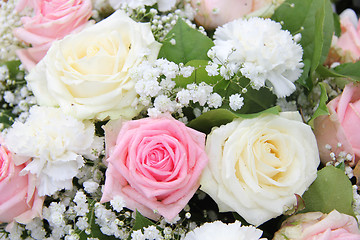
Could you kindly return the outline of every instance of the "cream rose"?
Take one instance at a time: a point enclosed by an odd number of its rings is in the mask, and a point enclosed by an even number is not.
[[[280,215],[286,210],[292,207],[296,202],[295,194],[301,195],[316,178],[317,168],[320,161],[315,137],[310,127],[302,122],[299,112],[285,112],[278,115],[265,115],[252,119],[237,119],[230,123],[214,129],[207,137],[206,150],[209,157],[209,162],[202,175],[201,182],[201,189],[212,197],[218,205],[220,212],[235,211],[251,224],[259,225],[272,218]]]
[[[27,80],[36,97],[39,104],[49,106],[60,106],[64,112],[72,115],[80,119],[96,119],[117,118],[121,116],[128,118],[135,117],[142,109],[136,106],[137,94],[134,88],[135,81],[130,78],[129,73],[130,69],[140,64],[144,59],[151,60],[156,60],[160,47],[160,43],[156,42],[148,24],[135,22],[124,13],[117,10],[113,15],[98,23],[89,27],[78,33],[69,35],[63,39],[53,43],[47,54],[29,74]]]

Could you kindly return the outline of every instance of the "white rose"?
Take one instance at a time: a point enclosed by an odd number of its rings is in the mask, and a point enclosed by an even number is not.
[[[278,115],[262,115],[253,119],[237,119],[230,123],[214,129],[207,137],[206,150],[209,157],[209,162],[203,173],[201,180],[201,189],[212,197],[218,205],[220,212],[235,211],[251,224],[259,225],[272,218],[281,215],[284,211],[293,206],[296,202],[295,194],[302,195],[316,177],[318,164],[320,160],[315,137],[310,127],[302,122],[298,112],[285,112]]]
[[[39,104],[49,106],[60,106],[64,112],[72,115],[80,119],[99,119],[124,117],[131,118],[137,115],[143,109],[135,106],[137,94],[134,88],[136,82],[129,77],[129,70],[133,67],[137,66],[144,60],[156,60],[161,44],[155,41],[149,24],[135,22],[121,11],[117,11],[111,16],[96,24],[89,27],[78,33],[69,35],[59,41],[54,42],[47,54],[39,64],[28,75],[27,80],[36,97]]]

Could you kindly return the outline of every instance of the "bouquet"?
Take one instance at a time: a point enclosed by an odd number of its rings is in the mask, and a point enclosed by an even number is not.
[[[92,240],[99,239],[251,239],[359,239],[360,196],[358,190],[360,147],[360,64],[360,29],[356,8],[343,10],[342,4],[325,0],[228,0],[218,1],[196,0],[57,0],[0,0],[0,90],[2,107],[0,111],[0,239]]]

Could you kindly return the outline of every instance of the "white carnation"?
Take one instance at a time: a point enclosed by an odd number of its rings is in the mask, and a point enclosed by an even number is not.
[[[265,83],[274,88],[275,94],[279,97],[289,96],[295,89],[294,83],[301,75],[303,66],[302,59],[303,50],[300,45],[295,42],[290,32],[281,29],[281,25],[278,23],[269,19],[254,18],[248,19],[239,19],[226,24],[216,30],[214,35],[214,39],[215,46],[210,50],[216,57],[214,59],[215,63],[226,65],[226,68],[220,69],[220,73],[225,76],[232,75],[235,66],[245,77],[250,79],[253,85],[257,89],[266,85]]]
[[[98,142],[94,140],[94,125],[88,121],[82,122],[68,115],[66,115],[58,108],[33,106],[30,110],[30,114],[25,123],[15,122],[5,137],[8,148],[17,155],[19,160],[23,157],[25,159],[32,158],[32,161],[24,168],[24,172],[30,172],[37,176],[37,185],[39,196],[50,195],[61,189],[72,189],[72,179],[79,171],[79,169],[84,163],[82,155],[91,155],[92,144]]]
[[[224,237],[228,240],[238,240],[242,239],[251,240],[259,240],[262,234],[262,231],[252,226],[241,226],[241,223],[238,221],[230,224],[226,224],[220,221],[216,221],[211,223],[206,223],[190,232],[185,236],[184,240],[201,240],[205,239],[220,240],[224,239]]]

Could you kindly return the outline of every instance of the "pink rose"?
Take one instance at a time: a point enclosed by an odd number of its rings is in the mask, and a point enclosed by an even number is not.
[[[0,223],[4,222],[9,223],[15,220],[16,221],[22,223],[26,223],[33,219],[34,217],[41,216],[43,201],[44,199],[39,197],[35,188],[35,180],[33,175],[22,175],[18,173],[27,165],[24,163],[17,166],[15,164],[11,154],[8,149],[4,147],[2,140],[0,138]]]
[[[340,15],[341,29],[341,35],[335,44],[339,47],[344,51],[351,55],[354,62],[358,60],[360,57],[360,24],[358,24],[358,21],[356,13],[352,10],[351,9],[347,9]]]
[[[331,101],[327,105],[330,115],[317,117],[314,123],[314,132],[316,136],[321,159],[324,163],[332,160],[330,153],[333,152],[338,156],[342,152],[352,155],[352,166],[359,160],[360,154],[360,134],[359,136],[360,128],[360,85],[351,83],[345,86],[343,93]],[[330,145],[332,149],[328,149]]]
[[[233,20],[243,17],[247,15],[262,16],[264,17],[272,15],[275,8],[281,4],[284,0],[222,0],[191,0],[191,4],[196,11],[195,21],[200,25],[207,29],[215,29],[215,28]]]
[[[92,14],[91,0],[72,0],[74,1],[62,0],[53,1],[47,0],[19,0],[16,9],[20,11],[27,6],[34,9],[34,17],[23,17],[22,19],[23,27],[14,29],[14,35],[19,39],[31,45],[31,47],[26,49],[21,49],[17,51],[18,56],[24,65],[26,69],[30,70],[32,68],[43,58],[54,40],[61,39],[72,32],[81,30],[85,25]]]
[[[273,240],[286,240],[284,239],[300,240],[360,240],[360,234],[357,222],[354,217],[344,214],[340,213],[334,210],[328,214],[324,214],[320,212],[311,212],[303,214],[298,214],[291,217],[284,221],[280,230],[275,233]]]
[[[159,215],[153,212],[156,211],[167,219],[172,220],[185,206],[199,187],[199,177],[208,160],[205,151],[205,134],[187,127],[182,123],[168,115],[157,118],[146,118],[122,123],[121,121],[110,122],[105,128],[108,169],[106,171],[105,185],[101,202],[107,202],[119,195],[125,200],[127,208],[134,210],[136,209],[145,216],[154,219],[158,219]],[[121,128],[118,133],[119,123]]]

